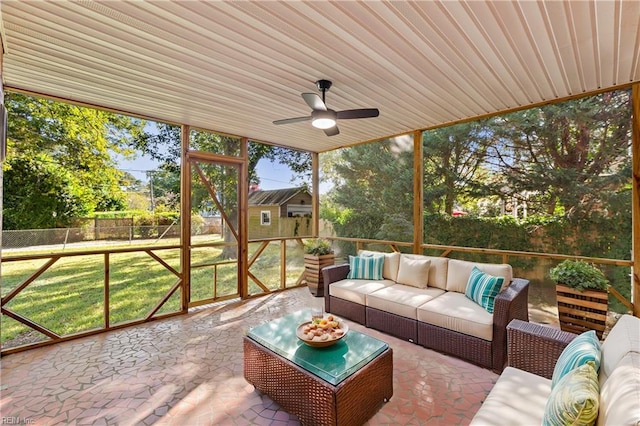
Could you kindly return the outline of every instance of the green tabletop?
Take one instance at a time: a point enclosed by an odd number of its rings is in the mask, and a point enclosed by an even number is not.
[[[388,345],[385,342],[350,329],[346,336],[334,345],[322,348],[310,347],[298,339],[296,333],[297,326],[311,319],[311,310],[303,310],[252,328],[247,333],[248,337],[313,374],[334,385],[338,384],[357,371],[387,349]]]

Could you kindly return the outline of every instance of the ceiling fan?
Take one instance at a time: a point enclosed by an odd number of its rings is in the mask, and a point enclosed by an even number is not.
[[[325,95],[332,85],[331,81],[322,79],[316,82],[318,90],[322,92],[322,99],[318,94],[312,93],[302,93],[302,97],[312,110],[311,115],[307,116],[278,120],[272,122],[277,125],[288,124],[311,120],[314,127],[324,130],[326,136],[332,136],[340,134],[337,124],[337,119],[351,119],[370,118],[379,116],[379,110],[376,108],[356,109],[337,111],[327,108],[325,101]]]

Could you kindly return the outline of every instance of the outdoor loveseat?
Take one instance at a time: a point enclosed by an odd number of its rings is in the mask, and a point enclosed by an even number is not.
[[[508,326],[508,365],[471,422],[472,426],[489,425],[493,426],[510,425],[587,424],[622,426],[640,426],[640,318],[623,314],[601,344],[593,330],[578,335],[547,326],[515,320]]]
[[[511,265],[478,263],[446,258],[407,254],[360,251],[357,256],[350,256],[350,263],[325,267],[323,271],[325,290],[325,311],[392,335],[444,353],[450,354],[498,372],[502,371],[506,362],[506,327],[512,319],[528,320],[528,280],[513,278]],[[473,282],[469,289],[486,289],[489,294],[466,292],[469,282]]]

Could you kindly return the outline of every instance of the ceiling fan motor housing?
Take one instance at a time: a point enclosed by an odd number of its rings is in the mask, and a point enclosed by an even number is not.
[[[329,80],[323,79],[316,81],[316,85],[319,91],[323,92],[327,91],[331,88],[332,84],[333,83]]]

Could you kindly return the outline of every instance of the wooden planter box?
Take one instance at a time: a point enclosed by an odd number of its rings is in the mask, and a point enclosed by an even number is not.
[[[305,275],[305,279],[311,294],[317,297],[321,297],[324,296],[324,286],[323,277],[321,271],[324,267],[333,265],[335,256],[331,254],[319,256],[304,254]]]
[[[561,284],[556,285],[557,302],[560,325],[562,330],[576,333],[580,333],[590,330],[595,330],[599,339],[602,339],[602,335],[605,329],[608,309],[608,292],[605,290],[600,291],[596,290],[586,290],[581,292]]]

